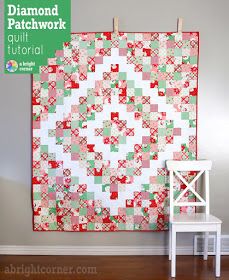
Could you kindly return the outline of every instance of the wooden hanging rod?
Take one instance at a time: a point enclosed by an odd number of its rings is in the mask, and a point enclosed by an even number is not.
[[[119,19],[116,15],[114,18],[114,33],[117,34],[118,34],[119,30]]]
[[[182,33],[183,27],[183,18],[178,18],[177,31],[178,33]]]
[[[118,34],[119,30],[119,19],[116,15],[113,20],[113,30],[114,28],[113,32],[116,34]],[[178,33],[182,33],[183,29],[183,18],[179,17],[177,23],[177,31]]]

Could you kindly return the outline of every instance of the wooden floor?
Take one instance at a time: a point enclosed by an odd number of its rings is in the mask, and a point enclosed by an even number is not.
[[[92,280],[133,280],[137,279],[142,280],[161,280],[170,279],[170,263],[167,256],[0,256],[0,280],[16,279],[63,280],[67,279]],[[214,272],[214,257],[209,257],[208,261],[203,261],[201,257],[185,256],[177,256],[177,275],[176,279],[181,280],[208,280],[215,279]],[[222,273],[221,280],[229,280],[229,256],[222,256]]]

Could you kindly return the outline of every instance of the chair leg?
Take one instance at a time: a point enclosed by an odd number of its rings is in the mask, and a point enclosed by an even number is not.
[[[171,226],[169,226],[169,259],[171,262],[171,245],[172,241],[171,238],[172,240],[172,235]]]
[[[220,277],[220,269],[221,263],[220,265],[221,255],[221,225],[220,223],[217,227],[216,238],[216,277]]]
[[[208,258],[208,245],[209,233],[207,232],[205,232],[204,241],[204,260],[207,260]]]
[[[175,277],[176,275],[176,232],[173,225],[172,226],[172,231],[171,229],[172,234],[171,243],[171,277]]]

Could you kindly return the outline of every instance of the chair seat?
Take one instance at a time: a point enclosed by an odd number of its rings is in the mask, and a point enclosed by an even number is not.
[[[175,214],[171,220],[170,219],[170,223],[175,224],[199,224],[197,223],[204,224],[218,224],[222,223],[222,221],[216,217],[212,215],[208,215],[204,213],[178,213],[180,214]]]

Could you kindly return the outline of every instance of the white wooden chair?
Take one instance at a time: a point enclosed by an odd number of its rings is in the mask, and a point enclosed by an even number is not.
[[[204,253],[204,260],[207,260],[208,252],[208,232],[216,232],[216,262],[215,266],[216,270],[216,277],[220,277],[221,237],[221,225],[222,221],[215,217],[209,214],[209,170],[211,170],[212,162],[207,160],[183,161],[167,160],[166,164],[169,171],[170,195],[170,200],[169,237],[169,260],[171,260],[171,277],[176,277],[176,234],[179,232],[205,232]],[[201,206],[205,207],[204,213],[193,213],[189,214],[183,213],[174,214],[174,207],[181,207],[183,206]],[[186,186],[184,190],[183,189],[176,199],[174,196],[174,179],[175,175]],[[204,175],[205,198],[202,197],[195,189],[194,185],[201,176]],[[182,171],[197,171],[195,178],[189,183],[181,174]],[[192,192],[196,198],[195,202],[180,201],[188,191]]]

